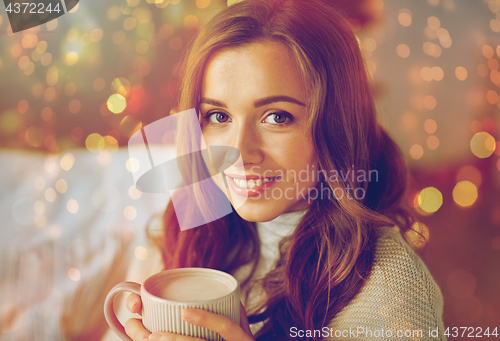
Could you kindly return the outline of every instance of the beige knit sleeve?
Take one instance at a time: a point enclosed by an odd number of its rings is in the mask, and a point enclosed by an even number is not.
[[[385,229],[378,242],[375,257],[375,261],[371,276],[357,296],[348,305],[336,315],[327,328],[323,328],[323,336],[329,335],[324,340],[398,340],[446,340],[442,318],[443,308],[443,300],[441,292],[422,260],[402,238],[397,227]]]

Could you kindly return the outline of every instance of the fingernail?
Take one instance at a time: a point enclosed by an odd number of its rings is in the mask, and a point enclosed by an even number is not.
[[[186,320],[192,320],[195,316],[195,314],[193,310],[188,309],[184,309],[182,313],[183,318]]]
[[[158,332],[156,332],[152,334],[149,337],[149,341],[161,341],[162,334]]]
[[[131,306],[131,309],[134,313],[135,311],[136,306],[137,308],[137,303],[135,303]]]

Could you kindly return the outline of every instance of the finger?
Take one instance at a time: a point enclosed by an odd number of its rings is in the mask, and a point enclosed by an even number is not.
[[[209,329],[221,335],[221,337],[227,341],[253,341],[254,339],[237,324],[230,319],[224,316],[200,309],[185,308],[182,313],[182,317],[186,322]]]
[[[127,298],[126,302],[126,306],[130,312],[134,313],[141,314],[142,310],[142,302],[140,296],[135,294],[130,294]]]
[[[252,333],[249,326],[246,310],[241,302],[240,303],[240,326],[247,334],[252,335]]]
[[[124,326],[126,334],[134,341],[148,341],[151,333],[147,330],[144,327],[141,320],[139,319],[132,318],[132,319],[127,320]]]
[[[150,335],[149,341],[206,341],[203,339],[181,335],[167,332],[156,332]]]

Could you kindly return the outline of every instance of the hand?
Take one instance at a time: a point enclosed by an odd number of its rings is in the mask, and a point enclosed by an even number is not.
[[[134,341],[149,341],[149,337],[151,334],[143,325],[141,319],[132,318],[126,321],[124,326],[126,334]],[[140,296],[135,294],[130,294],[126,301],[126,306],[129,311],[133,313],[141,314],[142,310],[142,302]]]
[[[255,341],[250,330],[245,309],[240,302],[240,327],[230,319],[221,315],[198,309],[188,308],[184,309],[182,317],[186,322],[209,329],[219,334],[227,341]],[[156,332],[152,334],[144,328],[140,319],[129,319],[125,324],[125,332],[135,341],[203,341],[202,339],[174,334],[167,332]],[[141,313],[141,304],[140,296],[134,294],[130,294],[126,301],[126,305],[129,310],[134,313]]]

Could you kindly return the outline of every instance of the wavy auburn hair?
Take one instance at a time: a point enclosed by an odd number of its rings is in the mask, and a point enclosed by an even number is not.
[[[308,123],[321,170],[326,174],[323,180],[334,194],[336,189],[363,188],[367,194],[360,200],[332,196],[315,200],[292,234],[280,242],[280,257],[275,268],[261,282],[267,294],[266,302],[252,311],[249,322],[265,321],[264,326],[257,336],[257,340],[290,340],[289,327],[294,326],[300,329],[320,329],[354,298],[369,277],[372,268],[378,228],[397,224],[404,233],[412,223],[412,217],[400,207],[405,193],[407,174],[399,148],[378,123],[371,93],[358,43],[348,25],[337,12],[320,1],[302,0],[245,0],[219,12],[193,42],[184,59],[179,111],[199,107],[203,73],[208,58],[217,51],[234,48],[257,41],[271,41],[283,44],[294,58],[306,82],[309,99],[307,107],[309,115]],[[161,248],[165,268],[192,267],[204,267],[233,272],[244,264],[252,264],[252,273],[241,285],[247,292],[253,283],[250,279],[259,260],[260,244],[255,223],[245,221],[234,212],[222,218],[197,228],[181,231],[171,200],[164,214],[164,234],[157,240]],[[184,195],[179,201],[195,210],[204,211],[204,203],[218,200],[225,195],[215,185],[211,191],[196,190],[190,195]],[[377,172],[377,182],[353,177],[333,179],[327,175],[333,171],[343,174],[354,171],[369,174],[370,169]],[[189,133],[186,125],[182,139],[192,139],[179,144],[181,151],[200,143],[198,135]],[[184,169],[199,171],[201,166],[194,161],[183,164]]]

